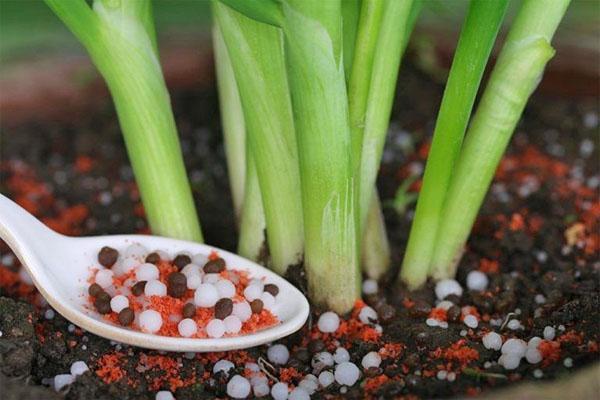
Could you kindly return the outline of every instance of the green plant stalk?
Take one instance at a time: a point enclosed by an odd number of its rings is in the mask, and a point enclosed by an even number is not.
[[[365,115],[369,91],[370,78],[384,4],[384,0],[362,0],[355,36],[353,51],[353,60],[350,67],[350,74],[348,86],[349,115],[351,132],[353,165],[353,170],[359,173],[362,141]],[[390,250],[378,195],[375,186],[364,227],[360,225],[361,220],[356,223],[358,237],[362,239],[360,250],[360,257],[363,271],[371,278],[378,279],[390,264]],[[356,213],[356,217],[359,217],[360,213]],[[346,48],[344,55],[346,60]]]
[[[364,226],[369,210],[382,153],[389,122],[400,62],[409,37],[416,17],[411,10],[413,6],[413,0],[401,1],[388,0],[384,4],[383,14],[380,24],[379,32],[371,70],[364,122],[364,130],[362,140],[360,144],[360,164],[358,192],[360,226]],[[353,149],[357,150],[356,137],[353,137]]]
[[[421,190],[418,197],[416,210],[399,278],[411,288],[419,287],[426,281],[434,248],[437,229],[443,216],[442,209],[454,166],[459,155],[465,131],[482,77],[508,4],[507,0],[488,1],[484,0],[472,0],[460,36],[438,116],[431,146],[427,161]]]
[[[361,244],[362,249],[361,254],[362,269],[368,278],[379,280],[388,271],[391,263],[391,251],[380,201],[377,191],[373,189],[373,198],[370,204]]]
[[[256,261],[264,261],[260,259],[266,244],[265,232],[266,226],[265,216],[254,158],[251,152],[247,148],[246,159],[246,173],[244,199],[242,209],[240,224],[240,231],[237,252],[243,257]]]
[[[221,120],[230,186],[236,219],[236,224],[240,224],[245,187],[246,163],[246,131],[241,101],[230,58],[217,22],[213,27],[213,44]]]
[[[374,56],[378,45],[379,32],[385,3],[384,0],[364,0],[362,4],[356,37],[356,42],[348,87],[349,114],[352,143],[353,169],[358,170],[360,166],[362,142],[365,125],[365,115],[368,103]]]
[[[513,24],[490,78],[480,103],[471,123],[448,190],[443,211],[444,216],[438,229],[431,271],[434,278],[439,279],[453,276],[463,251],[464,246],[499,162],[506,148],[527,101],[541,79],[545,66],[554,54],[550,41],[568,6],[570,0],[525,0]]]
[[[282,4],[284,18],[285,48],[292,99],[300,165],[305,237],[305,265],[310,295],[313,301],[342,314],[351,310],[356,299],[360,297],[360,274],[358,262],[358,244],[355,223],[356,208],[351,160],[351,144],[348,117],[348,105],[343,60],[341,1],[301,0],[284,0]]]
[[[145,0],[95,1],[93,10],[82,0],[45,0],[50,7],[75,35],[87,50],[96,66],[106,81],[113,98],[130,159],[151,229],[155,234],[194,241],[202,241],[202,236],[189,182],[186,173],[169,98],[157,54],[150,6],[150,2]]]
[[[298,264],[301,260],[304,244],[302,206],[300,194],[300,175],[290,94],[287,79],[283,47],[283,39],[281,30],[272,26],[255,21],[218,2],[213,7],[231,58],[233,68],[240,93],[247,130],[247,140],[256,166],[267,227],[267,237],[273,269],[280,274],[284,274],[288,266]]]
[[[358,24],[362,0],[344,0],[342,3],[343,37],[343,51],[344,67],[346,82],[348,82],[351,73],[352,63],[354,58],[354,54],[357,31]]]

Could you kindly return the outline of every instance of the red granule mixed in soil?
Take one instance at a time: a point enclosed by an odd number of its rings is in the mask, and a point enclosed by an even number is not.
[[[539,350],[543,357],[542,365],[547,366],[559,360],[561,355],[561,349],[560,342],[556,341],[543,340],[538,346],[538,350]]]
[[[429,315],[429,318],[431,318],[435,319],[439,321],[447,321],[447,310],[443,308],[438,307],[432,309]]]
[[[123,368],[125,363],[124,354],[119,352],[110,353],[102,355],[97,363],[97,368],[95,371],[96,375],[108,384],[118,381],[125,377],[126,373]]]
[[[159,373],[148,383],[151,390],[156,391],[165,387],[174,392],[176,390],[180,387],[188,386],[196,382],[196,377],[194,376],[185,379],[181,379],[180,364],[177,360],[167,356],[141,354],[136,369],[141,372],[143,371],[154,370]]]
[[[431,354],[432,357],[438,359],[443,359],[456,362],[462,367],[464,367],[470,363],[478,359],[479,355],[478,351],[468,346],[466,339],[461,339],[449,347],[444,349],[438,348],[433,352]]]

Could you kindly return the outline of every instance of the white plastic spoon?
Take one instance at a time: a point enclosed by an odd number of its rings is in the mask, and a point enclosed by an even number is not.
[[[299,330],[308,318],[309,304],[301,292],[280,276],[253,262],[223,250],[207,245],[155,236],[137,235],[116,235],[74,238],[59,234],[51,230],[7,197],[0,195],[0,236],[14,252],[28,272],[37,288],[52,307],[67,319],[78,326],[97,335],[123,343],[146,348],[186,352],[191,351],[198,352],[221,351],[247,348],[270,342]],[[247,271],[252,278],[264,278],[265,283],[272,283],[280,287],[274,311],[280,321],[278,325],[250,334],[231,337],[202,339],[167,337],[132,330],[109,323],[87,305],[90,267],[98,266],[97,255],[101,247],[108,246],[121,250],[134,243],[140,244],[150,250],[162,250],[172,254],[183,252],[208,255],[216,250],[230,268]]]

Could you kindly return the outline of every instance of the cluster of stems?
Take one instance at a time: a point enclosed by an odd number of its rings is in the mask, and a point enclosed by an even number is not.
[[[340,312],[349,311],[360,294],[361,263],[367,276],[379,279],[390,265],[390,252],[375,182],[391,111],[400,61],[420,6],[420,1],[367,0],[327,1],[312,0],[256,1],[221,0],[214,2],[216,61],[222,106],[233,105],[230,109],[222,108],[226,147],[231,141],[228,137],[244,136],[244,150],[237,144],[226,152],[246,161],[245,179],[232,177],[233,189],[233,193],[245,193],[241,204],[239,253],[255,258],[262,253],[263,237],[268,245],[272,268],[283,274],[289,266],[303,261],[312,301]],[[246,202],[259,203],[261,198],[264,217],[248,216]],[[231,121],[240,121],[230,133],[226,124]],[[256,172],[259,191],[249,180]],[[255,225],[244,224],[249,218],[256,218]],[[237,86],[237,93],[227,87]]]
[[[423,183],[399,280],[414,288],[424,283],[428,276],[438,279],[453,277],[478,212],[491,183],[496,169],[520,118],[527,101],[541,79],[545,66],[554,54],[550,42],[571,0],[524,0],[512,25],[466,134],[465,132],[483,72],[506,8],[507,1],[472,0],[457,48],[444,94],[425,171]]]
[[[225,146],[234,207],[240,234],[238,253],[254,260],[269,254],[268,264],[281,275],[292,265],[304,263],[311,300],[338,312],[348,312],[360,294],[361,268],[371,278],[381,278],[390,266],[390,251],[375,183],[384,146],[401,61],[423,0],[213,0],[214,23],[213,40]],[[470,119],[482,77],[506,12],[508,0],[472,0],[462,29],[439,112],[399,281],[418,288],[429,277],[439,279],[453,276],[470,231],[497,166],[525,106],[554,52],[549,43],[571,0],[523,0],[475,113]],[[92,8],[83,0],[44,0],[85,47],[110,89],[152,232],[167,236],[198,241],[203,239],[183,161],[170,102],[159,62],[150,0],[94,0]]]

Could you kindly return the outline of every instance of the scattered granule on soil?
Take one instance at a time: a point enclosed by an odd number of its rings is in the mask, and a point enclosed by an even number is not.
[[[39,296],[34,286],[23,282],[18,273],[12,271],[6,267],[0,264],[0,288],[9,296],[25,299],[32,304],[39,305]]]
[[[82,173],[86,173],[91,171],[93,167],[94,161],[91,157],[83,155],[81,155],[76,158],[74,168],[77,172]]]
[[[581,345],[583,342],[583,333],[581,332],[577,332],[574,330],[570,330],[562,335],[556,340],[560,343],[570,343],[576,345]]]
[[[492,260],[484,258],[480,259],[479,267],[479,271],[483,272],[487,274],[497,274],[499,271],[499,262],[496,260]]]
[[[291,383],[299,381],[303,376],[303,374],[293,367],[284,367],[279,369],[279,380],[287,383]]]
[[[83,233],[82,226],[89,214],[89,210],[88,207],[82,204],[79,204],[60,210],[56,217],[48,218],[41,218],[42,222],[52,229],[62,234],[73,236],[81,235]]]
[[[383,374],[376,377],[371,378],[367,378],[365,382],[363,387],[367,395],[372,395],[383,385],[389,382],[390,382],[390,378]]]
[[[443,308],[437,307],[436,308],[432,308],[428,318],[431,318],[440,321],[447,321],[447,310]]]
[[[395,360],[399,358],[403,352],[405,348],[404,344],[398,343],[385,343],[381,349],[380,348],[379,353],[383,359],[390,359]]]
[[[142,353],[140,356],[136,370],[142,373],[151,370],[153,370],[160,373],[158,375],[150,377],[149,386],[151,390],[155,391],[166,387],[173,392],[179,388],[194,384],[197,380],[196,376],[191,376],[184,380],[181,376],[181,364],[175,359],[169,356],[155,355],[149,355]]]
[[[415,302],[410,299],[411,298],[405,297],[402,302],[403,307],[407,309],[411,309],[415,304]]]
[[[523,230],[525,228],[525,224],[523,216],[521,214],[513,213],[511,217],[509,224],[509,228],[513,231]]]
[[[95,372],[97,376],[107,384],[119,381],[125,377],[126,373],[123,367],[126,361],[124,360],[125,354],[118,352],[104,354],[97,362]]]
[[[543,357],[542,366],[546,367],[560,360],[561,354],[561,346],[559,341],[542,340],[538,346],[538,349]]]
[[[437,359],[443,359],[451,361],[456,361],[463,367],[471,362],[479,359],[479,352],[475,349],[468,347],[466,339],[460,339],[449,347],[444,349],[438,347],[438,348],[431,353],[431,357]]]

